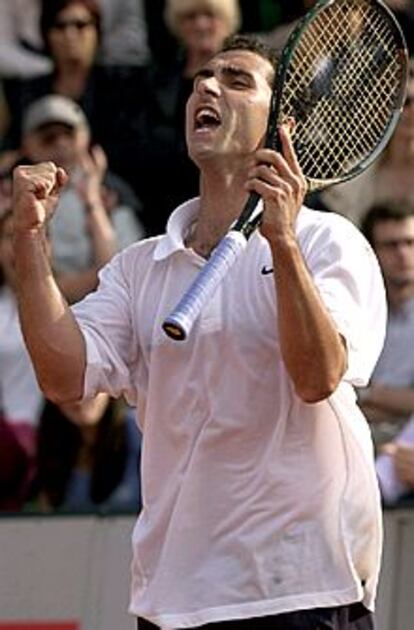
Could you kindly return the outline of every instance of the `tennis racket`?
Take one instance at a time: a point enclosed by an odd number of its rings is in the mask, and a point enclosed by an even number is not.
[[[345,181],[361,173],[379,156],[391,137],[404,103],[408,71],[408,52],[401,29],[395,17],[381,0],[320,0],[301,20],[290,36],[283,50],[274,79],[265,145],[280,151],[278,128],[282,121],[292,117],[296,122],[293,143],[299,163],[311,192]],[[252,192],[239,218],[219,244],[175,309],[163,322],[163,329],[172,339],[185,340],[203,306],[246,246],[248,238],[259,224],[262,210],[258,195]]]

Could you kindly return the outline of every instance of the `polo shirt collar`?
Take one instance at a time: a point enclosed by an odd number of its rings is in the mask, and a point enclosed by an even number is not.
[[[199,196],[186,202],[177,207],[171,215],[167,223],[166,234],[161,237],[154,251],[153,258],[157,261],[165,259],[176,251],[187,249],[184,242],[185,236],[190,226],[195,220],[197,216],[199,208]]]

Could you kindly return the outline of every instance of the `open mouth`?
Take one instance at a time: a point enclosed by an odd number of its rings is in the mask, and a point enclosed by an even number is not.
[[[208,130],[216,128],[221,124],[221,120],[219,114],[213,109],[209,107],[202,107],[196,112],[195,119],[195,131],[204,130]]]

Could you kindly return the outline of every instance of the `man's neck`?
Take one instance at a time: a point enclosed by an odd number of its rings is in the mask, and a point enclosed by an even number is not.
[[[186,238],[186,245],[192,248],[204,258],[208,258],[211,252],[227,232],[231,225],[239,216],[248,197],[243,187],[243,178],[228,175],[210,179],[202,178],[201,185],[200,207],[196,223]]]

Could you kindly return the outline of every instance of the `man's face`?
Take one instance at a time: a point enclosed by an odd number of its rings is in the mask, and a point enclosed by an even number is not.
[[[35,163],[45,161],[52,161],[70,172],[77,164],[80,156],[87,150],[89,143],[89,132],[84,128],[75,128],[59,123],[51,123],[40,128],[30,133],[24,138],[23,145],[23,149],[26,157]]]
[[[237,159],[249,155],[258,148],[262,142],[265,134],[271,94],[271,81],[273,74],[273,68],[269,61],[250,51],[237,50],[220,53],[210,60],[195,76],[193,91],[187,104],[186,121],[186,136],[190,157],[200,166],[204,160],[224,156],[228,160],[233,157]]]
[[[380,221],[374,226],[373,235],[373,244],[387,285],[397,288],[412,284],[414,291],[414,216],[401,220],[386,220]]]

